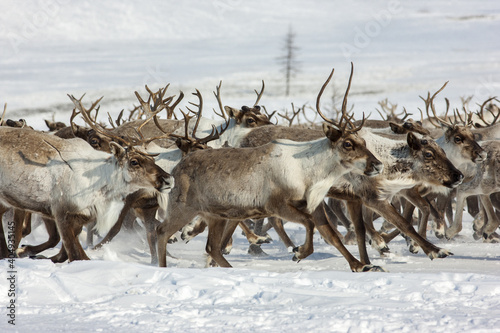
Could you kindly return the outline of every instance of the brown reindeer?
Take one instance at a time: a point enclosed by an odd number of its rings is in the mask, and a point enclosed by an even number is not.
[[[221,236],[227,222],[275,216],[303,224],[306,228],[306,242],[295,250],[295,257],[298,261],[313,253],[312,235],[315,224],[314,214],[331,185],[346,172],[357,170],[372,177],[381,171],[381,163],[366,149],[364,140],[360,139],[357,134],[360,128],[349,127],[346,115],[339,125],[331,121],[329,125],[324,125],[324,138],[312,141],[298,142],[279,140],[255,148],[230,148],[196,151],[187,156],[175,167],[172,173],[176,179],[176,185],[169,196],[167,218],[158,228],[158,249],[160,266],[166,266],[166,250],[167,240],[173,233],[199,215],[208,222],[209,232],[206,250],[209,254],[220,266],[230,267],[221,250]],[[330,240],[339,248],[348,261],[353,271],[359,271],[373,269],[356,260],[343,246],[335,233]],[[224,185],[220,185],[220,179],[224,179]],[[323,225],[315,225],[321,229]]]

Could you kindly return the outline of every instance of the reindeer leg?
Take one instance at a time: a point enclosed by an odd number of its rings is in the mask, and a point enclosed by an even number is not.
[[[283,220],[279,218],[274,217],[270,217],[269,216],[268,221],[272,226],[275,230],[283,243],[284,243],[287,248],[292,248],[292,249],[296,247],[292,240],[289,237],[284,228]]]
[[[192,221],[182,228],[181,237],[181,239],[187,243],[197,235],[203,232],[207,226],[205,222],[200,218],[198,217]]]
[[[453,220],[453,224],[446,230],[446,234],[445,235],[448,240],[450,240],[462,230],[462,220],[464,207],[466,199],[466,194],[460,191],[457,191],[456,202],[455,216]]]
[[[69,259],[68,258],[67,252],[64,246],[61,246],[61,248],[59,252],[55,255],[49,258],[53,263],[62,263]]]
[[[255,244],[251,244],[249,247],[248,252],[250,254],[253,256],[258,256],[256,257],[263,256],[267,256],[267,255],[262,249],[260,245]],[[253,222],[255,223],[254,227],[254,233],[257,235],[262,235],[262,231],[264,219],[259,219]]]
[[[157,243],[157,236],[156,229],[160,222],[155,218],[156,212],[156,208],[148,209],[150,208],[142,210],[141,218],[144,223],[146,230],[146,236],[148,243],[150,251],[151,257],[151,264],[156,265],[158,264]]]
[[[167,247],[168,239],[176,232],[193,220],[198,214],[189,210],[185,209],[185,205],[181,202],[178,202],[179,205],[174,209],[167,209],[167,218],[161,224],[157,226],[156,230],[157,234],[157,245],[158,261],[159,267],[167,267],[166,257],[167,253]]]
[[[233,222],[229,222],[223,219],[213,218],[206,219],[209,228],[207,242],[206,247],[206,251],[211,258],[221,267],[232,267],[222,254],[222,237],[226,228],[226,223],[234,223],[237,227],[237,223]]]
[[[16,255],[19,257],[25,257],[29,256],[32,257],[48,249],[53,248],[58,244],[60,240],[60,236],[56,226],[56,222],[52,219],[46,217],[42,217],[45,227],[50,238],[44,243],[34,246],[30,245],[26,245],[21,247],[16,250]],[[40,258],[46,258],[44,257],[37,257]]]
[[[484,208],[487,216],[488,217],[488,221],[483,228],[483,237],[484,239],[488,239],[488,237],[496,231],[500,224],[500,222],[496,214],[493,206],[490,199],[490,195],[483,194],[479,196],[479,197]]]
[[[294,254],[293,261],[299,261],[305,258],[313,253],[313,246],[314,224],[313,217],[309,214],[303,211],[305,207],[303,202],[286,202],[278,201],[274,206],[276,210],[273,215],[279,216],[279,217],[289,221],[301,224],[305,227],[306,231],[306,238],[304,244],[293,249]]]
[[[353,200],[347,202],[347,206],[355,231],[361,262],[366,265],[370,264],[369,256],[368,255],[366,245],[366,235],[367,231],[366,224],[363,219],[362,209],[363,209],[361,202]]]
[[[479,212],[480,211],[479,206],[479,202],[480,198],[477,198],[479,197],[474,195],[472,196],[467,197],[466,201],[467,203],[467,210],[469,214],[473,217],[475,217]]]
[[[347,249],[339,238],[337,233],[332,229],[327,220],[325,216],[324,211],[323,213],[320,205],[313,214],[315,226],[327,243],[336,247],[338,251],[342,254],[347,261],[350,267],[351,271],[355,272],[376,271],[384,271],[384,269],[378,266],[374,266],[369,263],[368,256],[364,259],[365,263],[363,263],[354,257]],[[363,244],[367,244],[364,241]],[[363,233],[364,231],[359,232]]]
[[[417,233],[413,227],[403,218],[387,200],[368,200],[363,203],[371,208],[398,228],[402,232],[417,242],[430,259],[439,258],[443,258],[452,254],[449,250],[442,249],[429,242]]]
[[[343,238],[344,244],[352,245],[356,243],[356,234],[354,230],[354,226],[352,222],[346,216],[342,208],[343,207],[343,203],[340,199],[328,198],[328,204],[326,205],[327,209],[331,209],[334,214],[344,227],[346,228],[347,232]]]
[[[80,216],[65,212],[61,214],[57,214],[55,219],[58,231],[59,231],[62,241],[67,253],[69,261],[80,260],[90,260],[83,249],[79,241],[78,236],[81,231],[84,224],[90,221],[85,220]]]
[[[445,232],[447,228],[445,217],[446,216],[450,222],[453,221],[453,212],[449,213],[448,211],[451,206],[451,192],[449,195],[445,195],[441,194],[437,195],[436,200],[436,205],[435,212],[431,211],[435,219],[435,226],[433,229],[434,233],[437,238],[441,239],[445,237]]]
[[[270,243],[270,237],[266,236],[262,236],[258,235],[251,230],[246,224],[244,221],[238,224],[245,234],[246,237],[250,244],[260,245],[266,243]]]
[[[221,249],[222,253],[226,255],[229,254],[232,248],[232,237],[238,225],[243,226],[248,229],[249,232],[251,232],[249,228],[247,227],[245,223],[241,222],[239,224],[237,223],[226,223],[221,242]]]
[[[414,188],[409,190],[403,191],[404,197],[411,203],[413,207],[417,207],[421,214],[419,221],[419,227],[418,231],[419,235],[426,239],[426,235],[428,220],[431,210],[430,205]],[[413,253],[418,253],[419,247],[413,240],[411,240],[409,250]],[[405,216],[407,219],[407,221],[411,221],[411,217]]]
[[[355,217],[351,215],[351,219],[355,225],[358,229],[362,226],[358,225],[359,223],[363,223],[364,229],[370,238],[370,243],[373,248],[378,251],[380,255],[384,255],[384,253],[390,252],[389,248],[381,234],[376,230],[373,224],[373,211],[366,207],[363,207],[360,202],[358,207],[353,206],[349,211],[351,214],[351,209],[356,209],[360,212],[352,212]],[[360,239],[359,231],[356,231],[356,235],[359,243]],[[362,214],[363,210],[365,210],[366,214]],[[354,223],[354,219],[358,219],[358,221]],[[348,206],[353,204],[352,203],[348,203]],[[367,218],[363,218],[364,215]]]
[[[17,249],[22,238],[27,235],[31,232],[31,213],[24,210],[14,209],[14,219],[15,231],[14,250]],[[24,228],[28,225],[29,227]]]

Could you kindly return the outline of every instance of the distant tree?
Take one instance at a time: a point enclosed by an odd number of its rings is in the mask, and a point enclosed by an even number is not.
[[[295,76],[299,69],[299,64],[297,60],[297,52],[299,49],[295,44],[296,35],[291,26],[289,26],[284,45],[283,50],[285,55],[278,57],[278,63],[282,66],[282,70],[285,74],[286,92],[286,96],[288,96],[290,92],[290,86],[291,78]]]

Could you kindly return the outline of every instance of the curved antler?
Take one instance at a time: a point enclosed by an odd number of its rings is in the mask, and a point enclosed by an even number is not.
[[[433,120],[432,119],[433,117],[439,121],[437,122],[439,122],[449,127],[452,127],[452,124],[443,119],[438,116],[435,110],[435,107],[433,102],[438,93],[442,91],[445,88],[449,81],[446,81],[442,87],[431,96],[429,91],[427,97],[425,100],[422,96],[418,96],[425,102],[426,111],[430,123],[434,126],[438,128],[442,127],[438,124],[435,124]],[[445,118],[448,112],[449,108],[449,101],[447,101],[447,110],[445,116]],[[429,107],[434,115],[432,116],[429,113]]]
[[[88,110],[84,107],[81,100],[82,100],[85,94],[79,99],[77,99],[73,96],[68,94],[68,96],[74,104],[76,108],[77,108],[87,124],[98,133],[99,133],[110,138],[116,142],[124,144],[130,146],[136,145],[141,143],[133,139],[132,138],[132,142],[128,141],[124,138],[113,134],[109,131],[106,130],[94,120],[91,118],[90,113],[98,104],[103,98],[102,97],[95,101]]]

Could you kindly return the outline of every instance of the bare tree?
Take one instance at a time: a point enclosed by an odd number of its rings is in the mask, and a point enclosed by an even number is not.
[[[282,70],[285,74],[286,90],[286,96],[288,96],[290,91],[290,83],[291,79],[298,71],[298,66],[299,64],[297,60],[297,52],[299,49],[296,45],[296,35],[291,26],[290,25],[287,34],[285,38],[285,42],[283,47],[284,55],[277,58],[278,62],[282,66]]]

